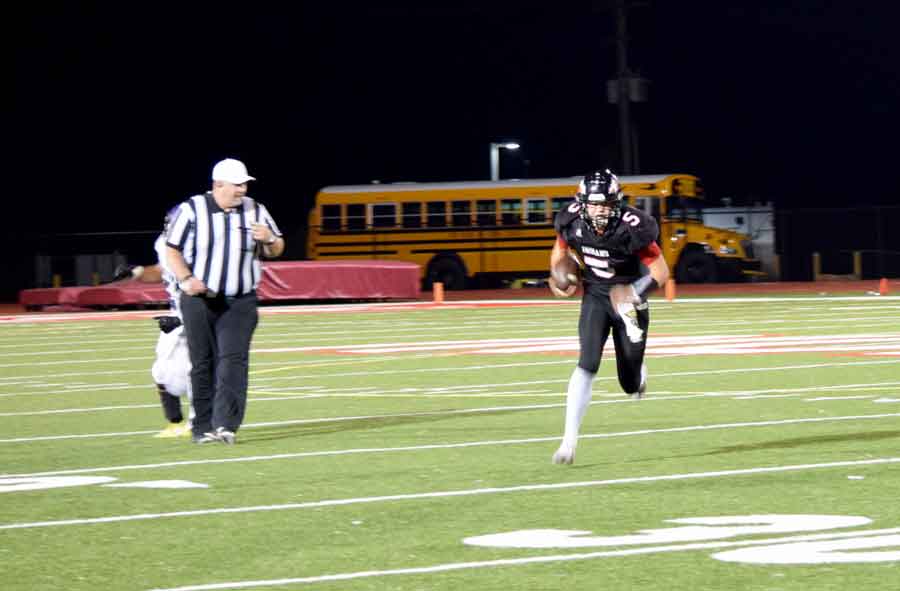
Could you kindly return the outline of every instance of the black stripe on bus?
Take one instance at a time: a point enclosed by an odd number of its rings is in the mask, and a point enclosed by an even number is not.
[[[379,240],[376,244],[380,246],[414,245],[419,244],[451,244],[481,242],[495,242],[499,243],[544,240],[553,240],[554,236],[546,236],[517,237],[478,238],[464,239],[445,239],[423,240]],[[355,242],[318,242],[314,245],[318,248],[325,247],[361,246],[367,243],[361,241]]]
[[[453,249],[452,252],[483,252],[506,251],[549,251],[549,246],[537,246],[533,247],[523,246],[521,247],[492,247],[470,248],[461,248]],[[449,251],[446,249],[417,249],[409,251],[413,254],[436,253],[445,253]]]
[[[389,229],[381,228],[369,230],[319,231],[319,235],[323,237],[330,236],[338,237],[347,236],[359,236],[374,235],[440,233],[471,232],[525,231],[530,230],[545,230],[554,228],[553,223],[537,223],[533,224],[502,225],[492,226],[448,226],[413,228],[395,228]]]
[[[534,251],[541,252],[548,251],[550,247],[545,245],[531,247],[527,246],[517,247],[487,247],[467,248],[445,249],[438,248],[430,249],[417,249],[409,251],[412,254],[432,254],[454,252],[470,252],[525,251]],[[318,257],[357,256],[366,256],[379,255],[398,254],[397,251],[369,251],[350,251],[320,252],[316,253]]]
[[[398,251],[375,251],[369,250],[367,251],[346,251],[322,253],[318,253],[317,256],[321,257],[330,256],[348,256],[363,255],[367,256],[376,255],[394,255],[398,254]]]

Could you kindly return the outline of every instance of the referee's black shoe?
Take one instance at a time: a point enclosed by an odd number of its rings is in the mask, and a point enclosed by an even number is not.
[[[236,434],[233,432],[222,427],[218,427],[214,434],[209,434],[214,436],[220,441],[225,444],[232,445],[236,443]]]
[[[196,435],[192,436],[192,442],[196,444],[201,444],[216,443],[221,440],[213,433],[205,433],[202,435]]]

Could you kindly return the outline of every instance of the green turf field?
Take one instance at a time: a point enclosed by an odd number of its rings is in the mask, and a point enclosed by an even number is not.
[[[32,318],[0,323],[0,586],[6,590],[292,589],[349,590],[681,590],[900,590],[900,297],[654,300],[648,345],[649,391],[645,401],[631,401],[618,389],[610,341],[595,387],[574,466],[550,464],[562,431],[566,384],[577,357],[577,301],[521,306],[386,306],[367,311],[349,308],[264,308],[253,345],[248,413],[236,446],[191,444],[188,439],[153,439],[164,423],[149,372],[158,331],[147,313]]]

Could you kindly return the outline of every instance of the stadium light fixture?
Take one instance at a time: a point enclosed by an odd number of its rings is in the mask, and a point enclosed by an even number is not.
[[[499,149],[516,150],[520,148],[520,144],[516,142],[491,142],[490,145],[489,155],[490,159],[490,177],[492,181],[499,180]]]

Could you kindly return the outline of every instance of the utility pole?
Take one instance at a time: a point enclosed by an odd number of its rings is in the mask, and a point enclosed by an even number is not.
[[[616,17],[617,25],[616,44],[618,87],[618,102],[620,139],[622,158],[622,174],[629,175],[633,173],[631,124],[630,117],[630,91],[629,86],[630,76],[627,59],[627,14],[624,0],[617,0],[616,5]]]
[[[616,78],[607,81],[607,90],[608,102],[618,106],[621,156],[621,172],[626,175],[639,173],[638,143],[637,130],[632,120],[632,103],[647,102],[649,81],[633,73],[628,64],[628,52],[627,11],[629,7],[644,5],[630,0],[614,0],[616,19]]]

